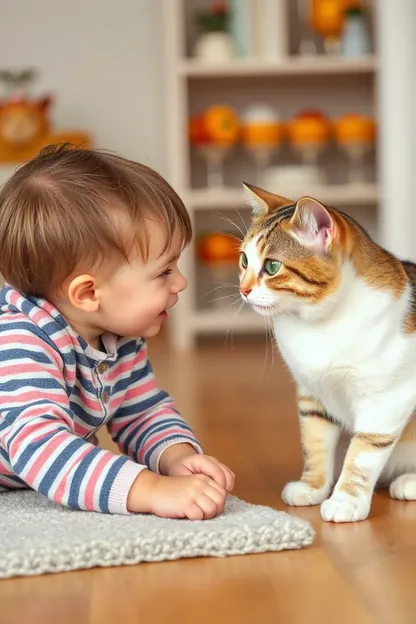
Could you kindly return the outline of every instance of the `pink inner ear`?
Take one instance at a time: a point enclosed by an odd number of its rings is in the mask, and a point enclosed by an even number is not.
[[[302,225],[296,228],[296,232],[305,244],[313,246],[323,251],[327,249],[333,238],[334,232],[334,225],[331,217],[324,207],[317,203],[308,203],[302,207]]]

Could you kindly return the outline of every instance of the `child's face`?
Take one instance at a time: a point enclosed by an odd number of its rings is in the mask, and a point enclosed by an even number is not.
[[[165,241],[162,225],[149,221],[149,252],[147,260],[142,259],[138,252],[132,254],[128,263],[124,263],[109,279],[97,284],[97,293],[100,303],[99,317],[102,330],[111,332],[124,337],[150,337],[157,334],[167,316],[167,311],[177,303],[179,293],[187,287],[187,281],[178,269],[177,262],[181,253],[181,242],[179,234],[175,234],[169,249],[162,254]]]

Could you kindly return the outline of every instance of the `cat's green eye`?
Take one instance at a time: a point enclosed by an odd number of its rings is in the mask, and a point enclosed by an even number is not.
[[[266,260],[265,264],[264,265],[264,270],[268,275],[273,276],[277,274],[280,268],[282,263],[278,261],[274,260]]]
[[[246,255],[243,251],[240,256],[240,261],[241,265],[244,270],[247,269],[248,265],[248,260]]]

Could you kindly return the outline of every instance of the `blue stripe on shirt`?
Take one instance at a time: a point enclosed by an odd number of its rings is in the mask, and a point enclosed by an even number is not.
[[[120,456],[115,460],[113,464],[110,468],[105,478],[101,488],[99,499],[99,505],[102,512],[107,513],[109,512],[109,499],[111,488],[113,484],[115,479],[121,468],[129,459],[125,457]],[[128,491],[126,494],[126,498],[127,500]]]
[[[96,457],[101,454],[101,450],[96,447],[91,449],[87,456],[85,456],[83,460],[77,467],[74,473],[69,491],[68,502],[68,507],[80,509],[79,498],[80,491],[84,477],[88,470],[90,466]]]
[[[71,458],[79,449],[85,445],[85,443],[82,439],[76,438],[71,441],[58,455],[49,468],[40,482],[38,488],[39,492],[46,495],[56,479],[57,475],[66,463],[70,463]]]

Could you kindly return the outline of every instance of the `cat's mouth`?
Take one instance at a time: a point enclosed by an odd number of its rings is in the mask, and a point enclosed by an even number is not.
[[[275,306],[270,304],[251,304],[252,309],[257,313],[263,316],[273,316],[277,314],[277,311]]]
[[[254,297],[251,293],[247,296],[242,296],[243,300],[258,314],[264,316],[276,316],[279,312],[278,306],[277,306],[275,301],[270,298],[266,297]]]

